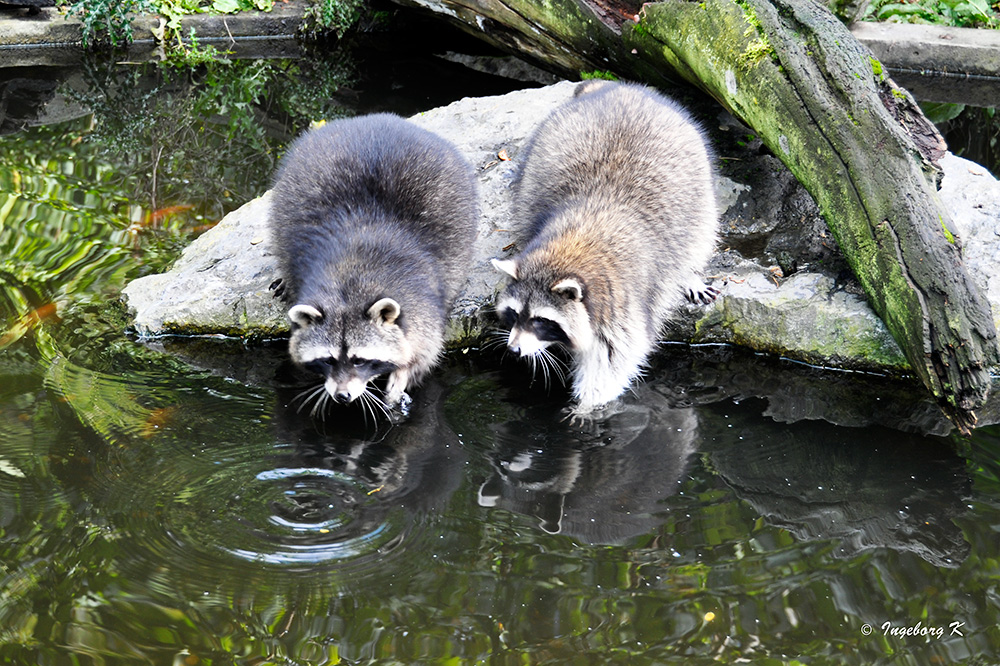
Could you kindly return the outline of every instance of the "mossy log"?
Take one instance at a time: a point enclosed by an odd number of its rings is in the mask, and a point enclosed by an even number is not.
[[[974,409],[984,403],[989,385],[988,366],[998,363],[996,332],[989,306],[964,268],[952,220],[935,193],[939,172],[935,162],[946,148],[943,140],[909,95],[887,77],[880,64],[827,8],[808,0],[673,0],[636,6],[580,0],[461,0],[419,0],[420,6],[445,14],[486,40],[571,73],[605,68],[624,78],[655,82],[683,79],[712,96],[755,131],[815,198],[830,228],[878,314],[883,318],[917,374],[962,432],[975,424]]]

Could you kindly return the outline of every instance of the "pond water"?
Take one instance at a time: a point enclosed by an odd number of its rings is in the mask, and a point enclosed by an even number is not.
[[[414,66],[412,44],[397,34],[398,51],[337,53],[330,60],[233,63],[192,74],[148,66],[88,64],[51,72],[68,117],[75,103],[92,112],[30,129],[4,128],[0,179],[0,658],[10,664],[828,664],[995,663],[1000,650],[1000,429],[983,427],[967,439],[949,434],[921,394],[906,381],[818,370],[721,347],[667,346],[622,412],[599,424],[575,425],[561,418],[565,395],[488,351],[456,350],[415,398],[410,421],[389,428],[345,409],[313,419],[300,410],[302,388],[287,368],[282,342],[249,346],[229,339],[167,340],[144,346],[126,336],[113,299],[127,279],[162,268],[187,239],[266,187],[279,149],[311,117],[386,108],[412,113],[465,95],[499,93],[525,84],[468,72],[437,60],[433,70]]]

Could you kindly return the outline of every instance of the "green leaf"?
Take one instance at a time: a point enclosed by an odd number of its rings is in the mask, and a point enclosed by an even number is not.
[[[238,0],[214,0],[212,7],[216,11],[223,13],[234,13],[239,11],[240,5]]]
[[[936,124],[952,120],[962,113],[966,109],[965,105],[959,104],[925,102],[920,104],[921,109],[929,120]]]

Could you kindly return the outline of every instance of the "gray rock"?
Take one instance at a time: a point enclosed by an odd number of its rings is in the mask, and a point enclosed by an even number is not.
[[[123,297],[130,310],[135,313],[133,325],[139,335],[145,337],[174,334],[216,334],[247,337],[271,337],[286,334],[288,328],[284,310],[268,288],[275,278],[276,263],[268,248],[266,229],[270,197],[269,192],[228,215],[217,225],[188,246],[168,272],[144,277],[133,281],[123,291]]]
[[[685,306],[665,333],[666,340],[733,343],[819,365],[857,369],[901,371],[907,367],[903,355],[850,276],[810,197],[773,157],[749,152],[719,177],[719,196],[728,208],[723,218],[724,242],[709,271],[721,295],[711,307]],[[280,305],[267,288],[277,276],[266,230],[268,195],[244,205],[190,245],[168,273],[138,279],[127,286],[122,296],[134,317],[134,330],[142,337],[169,334],[219,334],[253,338],[281,336],[288,330]],[[452,347],[472,345],[490,324],[493,299],[503,282],[488,260],[516,252],[510,190],[520,151],[533,128],[553,108],[571,96],[575,83],[563,82],[548,87],[519,91],[496,97],[469,98],[415,116],[412,121],[453,141],[480,173],[483,214],[467,285],[455,304],[449,338]],[[950,155],[943,162],[945,173],[941,196],[952,211],[968,265],[992,303],[995,319],[1000,311],[1000,277],[992,268],[1000,263],[1000,183],[975,163]]]

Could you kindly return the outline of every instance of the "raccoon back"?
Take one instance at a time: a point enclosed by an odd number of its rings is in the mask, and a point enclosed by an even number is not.
[[[477,181],[473,169],[449,142],[392,114],[377,114],[332,122],[308,132],[293,143],[276,174],[271,215],[271,231],[289,298],[295,298],[318,252],[328,255],[331,247],[354,236],[360,224],[384,227],[384,235],[415,239],[436,263],[435,275],[441,280],[446,298],[450,302],[463,282],[478,219]]]
[[[525,234],[528,239],[538,236],[551,221],[568,217],[563,214],[578,206],[626,211],[610,218],[637,240],[632,245],[635,252],[651,256],[657,273],[676,280],[680,274],[701,271],[716,245],[718,216],[714,193],[713,155],[701,130],[680,105],[648,88],[632,84],[606,83],[599,85],[583,85],[579,94],[552,113],[537,130],[530,141],[519,178],[516,202],[518,217],[526,223]],[[603,232],[612,237],[624,231],[613,224]]]

